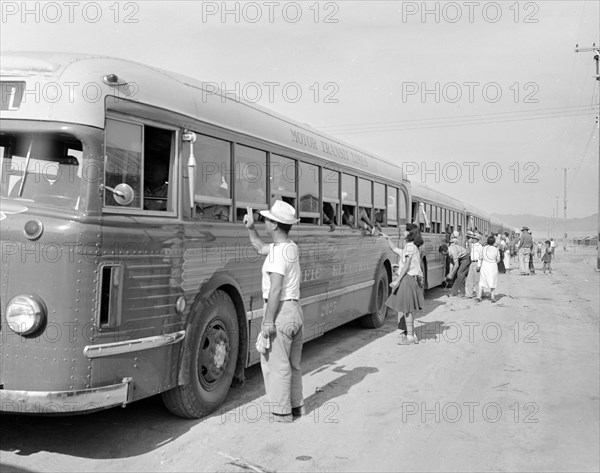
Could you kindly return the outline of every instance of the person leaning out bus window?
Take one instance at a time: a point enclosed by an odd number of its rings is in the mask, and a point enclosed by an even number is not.
[[[294,207],[284,201],[276,200],[270,210],[259,211],[265,222],[265,229],[274,242],[268,245],[262,242],[254,226],[252,209],[248,208],[243,222],[249,232],[249,237],[252,245],[260,255],[266,256],[262,269],[262,292],[265,303],[263,320],[260,337],[269,340],[270,347],[261,353],[261,364],[267,397],[274,420],[278,422],[291,422],[294,416],[301,416],[303,406],[302,375],[300,366],[303,338],[303,313],[299,302],[300,292],[300,275],[299,252],[297,245],[288,237],[293,224],[299,222]]]

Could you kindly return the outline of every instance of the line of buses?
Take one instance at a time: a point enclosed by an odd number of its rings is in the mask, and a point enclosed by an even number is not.
[[[482,211],[406,179],[400,167],[270,111],[207,88],[202,82],[129,61],[88,55],[40,53],[3,53],[1,66],[0,197],[1,260],[0,309],[0,411],[36,414],[90,412],[161,394],[168,409],[181,417],[200,418],[222,404],[234,379],[243,380],[245,368],[260,361],[254,347],[264,311],[259,275],[262,262],[252,249],[242,219],[247,207],[266,210],[276,198],[294,204],[301,220],[291,233],[300,248],[301,300],[305,316],[305,342],[355,318],[366,327],[381,327],[395,258],[384,240],[358,228],[356,218],[363,211],[389,235],[398,235],[403,225],[412,220],[421,226],[425,241],[423,263],[428,288],[443,282],[446,264],[436,249],[454,231],[477,227],[483,234],[509,229]]]

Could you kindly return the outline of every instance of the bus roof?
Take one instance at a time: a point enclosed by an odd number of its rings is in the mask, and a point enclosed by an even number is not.
[[[457,199],[425,185],[417,182],[411,182],[411,191],[413,196],[413,200],[426,200],[431,203],[436,204],[443,205],[454,208],[455,210],[464,211],[465,205],[463,202]]]
[[[239,98],[228,92],[222,93],[214,83],[200,81],[153,67],[122,59],[88,54],[34,52],[3,52],[0,75],[3,82],[25,83],[22,98],[7,108],[3,96],[0,117],[6,119],[40,120],[81,124],[101,128],[105,126],[105,101],[112,96],[124,101],[132,101],[159,108],[288,148],[366,173],[399,183],[409,183],[400,166],[327,135],[311,127]]]
[[[491,217],[488,213],[470,204],[465,204],[465,208],[468,215],[473,215],[478,217],[489,221]]]

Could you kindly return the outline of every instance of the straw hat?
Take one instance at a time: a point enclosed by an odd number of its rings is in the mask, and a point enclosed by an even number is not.
[[[296,218],[296,212],[293,206],[285,202],[280,200],[276,200],[273,204],[270,210],[263,210],[259,213],[270,220],[285,224],[294,224],[299,222],[301,220]]]

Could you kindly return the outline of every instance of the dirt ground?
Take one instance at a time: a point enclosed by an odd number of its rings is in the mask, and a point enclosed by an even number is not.
[[[176,471],[263,472],[276,471],[599,471],[600,420],[599,409],[599,273],[595,271],[596,250],[571,248],[566,253],[558,249],[553,275],[538,274],[526,278],[516,268],[499,277],[498,302],[448,298],[446,289],[438,288],[427,292],[425,309],[418,316],[419,345],[398,346],[394,316],[379,330],[364,330],[351,323],[305,345],[303,356],[304,384],[307,414],[293,424],[271,423],[263,407],[264,394],[259,366],[249,369],[245,386],[233,388],[223,408],[207,419],[191,421],[170,416],[158,397],[96,414],[75,417],[45,418],[0,415],[0,471]]]

